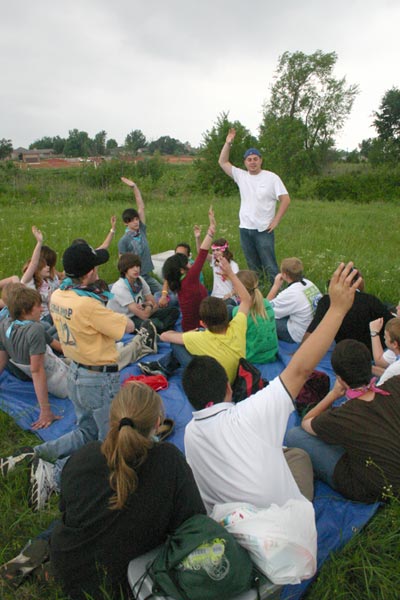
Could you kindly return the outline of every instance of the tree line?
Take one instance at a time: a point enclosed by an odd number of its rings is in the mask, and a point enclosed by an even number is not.
[[[310,55],[300,52],[286,52],[280,57],[271,87],[269,100],[263,105],[263,114],[258,137],[253,136],[246,127],[237,121],[231,123],[228,112],[222,112],[211,129],[203,133],[203,141],[197,153],[201,160],[198,166],[203,183],[214,188],[218,193],[217,159],[229,128],[236,127],[237,134],[231,156],[233,162],[241,162],[244,148],[257,145],[267,157],[267,168],[278,173],[283,179],[298,183],[306,176],[319,175],[330,161],[337,159],[355,162],[366,160],[375,165],[383,163],[398,163],[400,158],[400,90],[395,87],[385,92],[378,110],[373,113],[373,125],[377,133],[377,137],[362,140],[358,148],[350,152],[338,151],[335,147],[335,136],[342,128],[350,113],[359,89],[357,84],[347,84],[345,77],[339,79],[333,75],[338,55],[334,52],[325,53],[318,50]],[[107,134],[103,129],[91,139],[87,132],[71,129],[68,137],[44,137],[31,143],[30,148],[52,148],[55,153],[73,157],[95,155],[111,155],[119,146],[114,138],[107,139]],[[148,142],[143,132],[138,128],[127,134],[123,147],[124,151],[134,155],[141,151],[164,154],[182,154],[195,153],[189,145],[169,136],[163,136],[155,141]],[[0,143],[0,158],[8,156],[12,147],[11,141],[3,139]]]

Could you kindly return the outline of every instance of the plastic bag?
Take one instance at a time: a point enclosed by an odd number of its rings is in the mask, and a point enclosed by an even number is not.
[[[250,504],[242,503],[216,504],[210,516],[225,526],[236,538],[241,545],[248,550],[255,565],[275,584],[299,584],[302,580],[311,578],[316,573],[317,541],[317,535],[314,510],[312,503],[305,500],[288,500],[283,506],[272,505],[265,509],[259,509]]]

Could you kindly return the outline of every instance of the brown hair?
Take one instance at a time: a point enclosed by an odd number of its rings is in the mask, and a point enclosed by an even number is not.
[[[222,247],[228,244],[228,248],[222,253],[222,256],[226,258],[229,262],[233,259],[233,255],[231,251],[230,253],[228,241],[224,238],[219,238],[215,240],[214,240],[212,245],[214,246],[218,246]]]
[[[132,253],[125,253],[120,256],[118,262],[117,267],[121,277],[125,277],[127,271],[132,267],[136,266],[141,268],[141,259],[139,256]]]
[[[398,345],[400,350],[400,318],[396,317],[391,319],[386,323],[385,329],[388,333],[390,340],[392,343],[397,342]]]
[[[229,318],[227,308],[225,303],[222,299],[211,296],[208,296],[202,300],[199,308],[199,315],[201,319],[212,333],[224,333],[229,325]]]
[[[37,290],[40,286],[41,286],[44,280],[44,279],[41,275],[41,270],[45,267],[47,266],[47,262],[44,257],[41,256],[38,261],[38,265],[34,273],[33,278],[34,284]],[[30,264],[31,260],[28,260],[25,264],[22,270],[24,274],[28,268]]]
[[[21,282],[9,282],[9,283],[5,285],[2,291],[2,295],[1,297],[6,306],[7,304],[8,306],[8,300],[12,294],[26,287],[25,285],[20,283]]]
[[[45,259],[47,265],[49,266],[50,270],[50,276],[53,280],[56,274],[56,269],[55,269],[57,261],[57,253],[51,248],[49,246],[43,245],[41,249],[40,256]]]
[[[110,500],[110,506],[111,510],[122,509],[125,505],[129,495],[135,491],[138,485],[137,469],[145,462],[149,450],[153,444],[151,437],[152,432],[155,428],[159,417],[163,418],[163,405],[160,396],[149,386],[140,382],[125,384],[113,400],[110,409],[110,429],[101,447],[102,452],[106,458],[110,473],[109,480],[110,486],[115,493]],[[127,425],[120,427],[121,419],[129,419],[133,426]]]
[[[250,309],[250,314],[254,322],[257,323],[257,316],[260,316],[262,319],[269,320],[266,310],[265,311],[264,299],[261,292],[258,288],[259,280],[256,272],[249,270],[240,270],[237,274],[238,279],[241,281],[250,295],[252,302]]]
[[[7,299],[7,306],[13,320],[19,319],[26,314],[30,313],[33,307],[41,304],[41,298],[40,294],[36,289],[28,288],[22,284],[8,284],[6,293]]]
[[[286,274],[294,281],[301,281],[303,277],[303,269],[304,269],[302,261],[296,257],[290,257],[292,258],[287,258],[282,261],[281,266],[281,272]]]

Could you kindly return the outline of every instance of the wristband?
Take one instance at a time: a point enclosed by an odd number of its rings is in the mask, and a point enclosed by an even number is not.
[[[164,295],[168,295],[168,292],[166,290],[162,290],[161,294]]]
[[[375,331],[371,331],[370,334],[371,337],[374,337],[379,335],[379,332]]]
[[[110,231],[110,233],[116,234],[115,233],[116,230],[111,228]]]

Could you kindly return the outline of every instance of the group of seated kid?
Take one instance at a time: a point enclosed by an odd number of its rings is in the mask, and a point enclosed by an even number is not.
[[[0,459],[0,475],[5,476],[19,464],[31,468],[29,502],[34,510],[44,509],[52,492],[59,492],[61,517],[0,569],[0,575],[12,585],[19,585],[27,575],[37,572],[39,566],[56,577],[71,600],[129,598],[128,562],[163,543],[186,519],[196,514],[209,514],[217,503],[245,502],[261,508],[295,499],[310,503],[314,496],[314,477],[322,480],[349,499],[370,503],[400,495],[400,320],[378,298],[364,292],[364,280],[352,263],[340,264],[330,278],[328,294],[323,296],[315,284],[304,277],[302,261],[295,257],[285,258],[266,298],[262,295],[257,272],[238,268],[227,239],[217,236],[217,224],[212,206],[208,213],[209,225],[202,240],[201,228],[195,224],[196,256],[192,261],[189,244],[180,242],[162,267],[163,283],[156,278],[147,237],[144,200],[136,183],[124,177],[121,181],[133,191],[137,207],[124,210],[122,217],[126,230],[118,245],[118,279],[110,286],[98,277],[97,267],[105,263],[116,231],[116,218],[111,217],[111,229],[102,245],[94,250],[84,239],[75,239],[63,254],[63,272],[56,272],[57,254],[44,245],[42,231],[31,228],[37,243],[20,279],[16,275],[0,281],[2,308],[0,315],[0,373],[7,368],[15,377],[32,380],[40,415],[31,425],[32,431],[49,427],[60,418],[50,407],[49,394],[73,401],[77,422],[76,430],[32,448],[25,446]],[[120,385],[119,370],[136,361],[144,375],[169,377],[183,367],[182,385],[193,412],[184,434],[185,457],[174,445],[158,438],[165,415],[162,399],[150,386],[138,380]],[[235,404],[231,395],[241,358],[258,366],[278,360],[279,340],[291,344],[292,357],[284,370],[260,391]],[[285,432],[299,392],[335,342],[331,361],[336,380],[332,390],[304,415],[300,425]],[[211,293],[205,287],[201,269],[209,261],[214,278]],[[159,342],[170,343],[170,349],[156,360],[141,359],[157,353]],[[120,341],[125,332],[134,336],[125,344]]]

